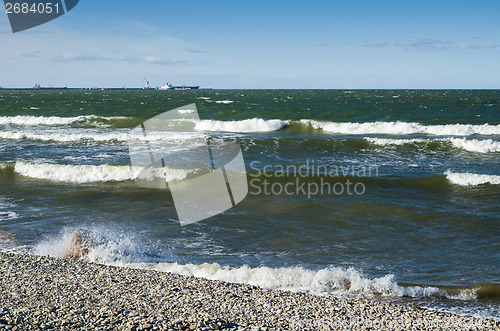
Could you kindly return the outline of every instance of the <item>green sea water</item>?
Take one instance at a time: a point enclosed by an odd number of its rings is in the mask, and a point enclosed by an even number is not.
[[[0,90],[0,246],[3,250],[62,256],[69,234],[76,228],[86,229],[103,242],[88,257],[95,262],[155,269],[262,286],[333,295],[411,303],[443,310],[499,318],[500,274],[500,90],[214,90],[176,91]],[[188,226],[180,226],[170,190],[146,189],[137,185],[130,169],[128,142],[133,129],[145,120],[175,108],[196,103],[200,119],[192,126],[209,134],[215,140],[236,142],[242,149],[250,191],[241,203],[221,214]]]

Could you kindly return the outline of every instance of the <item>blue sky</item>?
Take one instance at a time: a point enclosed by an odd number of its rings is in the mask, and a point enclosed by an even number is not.
[[[43,86],[98,87],[141,87],[145,77],[156,87],[168,81],[175,84],[198,84],[203,87],[224,88],[500,88],[500,1],[340,1],[216,1],[109,1],[82,0],[73,10],[60,18],[33,29],[12,34],[6,13],[0,14],[0,87],[31,87],[37,82]]]

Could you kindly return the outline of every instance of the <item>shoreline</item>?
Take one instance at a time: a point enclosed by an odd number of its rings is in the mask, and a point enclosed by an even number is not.
[[[108,266],[80,261],[74,262],[61,259],[25,254],[0,253],[0,330],[53,329],[85,329],[108,330],[118,329],[139,330],[216,330],[220,329],[241,330],[332,330],[340,329],[359,330],[397,329],[406,330],[438,329],[445,330],[500,330],[500,322],[489,319],[438,312],[413,306],[409,307],[389,303],[328,297],[296,292],[263,289],[252,285],[230,283],[157,271]]]

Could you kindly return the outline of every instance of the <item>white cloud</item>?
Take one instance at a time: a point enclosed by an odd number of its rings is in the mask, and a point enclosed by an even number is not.
[[[208,53],[206,51],[190,48],[185,48],[186,53],[187,52],[200,54],[204,54]]]
[[[484,42],[478,43],[468,43],[456,44],[449,40],[425,38],[412,38],[405,40],[363,44],[363,46],[368,47],[378,48],[389,47],[396,47],[403,48],[407,50],[430,51],[443,51],[453,49],[471,50],[486,49],[494,49],[500,47],[500,44]],[[476,40],[479,37],[475,37]]]
[[[363,46],[370,47],[377,47],[375,48],[384,47],[399,47],[411,50],[428,51],[448,50],[453,43],[448,40],[435,39],[425,38],[412,38],[410,39],[403,40],[397,41],[393,41],[377,43],[366,44]]]
[[[98,62],[96,61],[105,62],[107,61],[116,63],[123,62],[131,64],[149,64],[162,65],[179,66],[183,66],[192,65],[191,61],[183,60],[176,60],[164,58],[160,56],[131,56],[127,57],[119,56],[114,56],[88,55],[77,53],[64,53],[55,57],[54,60],[60,62],[91,62],[89,61]]]
[[[464,49],[476,50],[477,49],[492,49],[500,47],[500,45],[495,43],[465,43],[458,45],[459,48]]]

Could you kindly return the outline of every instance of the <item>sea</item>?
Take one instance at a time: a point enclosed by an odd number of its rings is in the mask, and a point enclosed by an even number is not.
[[[150,269],[269,288],[340,297],[392,302],[466,315],[500,319],[500,90],[197,90],[175,91],[135,90],[0,90],[0,251],[63,257],[71,232],[79,228],[97,238],[86,259],[101,264]],[[149,140],[134,130],[147,120],[168,111],[194,103],[200,119],[186,119],[188,131],[200,132],[215,142],[233,142],[240,147],[245,166],[248,192],[240,202],[219,214],[191,224],[181,225],[169,184],[183,181],[192,169],[165,168],[167,189],[143,187],[137,180],[138,171],[131,166],[130,141]],[[160,133],[151,138],[155,144],[189,145],[190,136]]]

